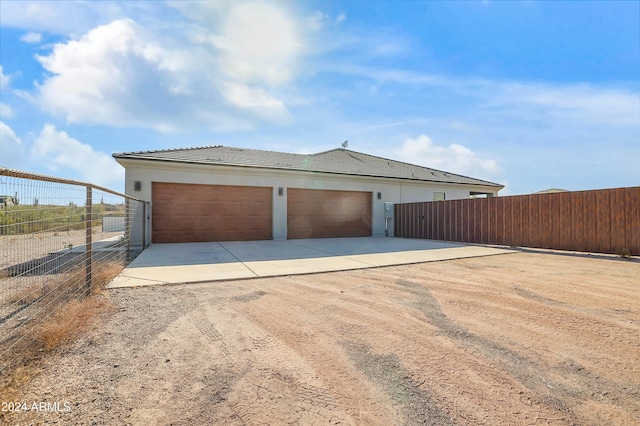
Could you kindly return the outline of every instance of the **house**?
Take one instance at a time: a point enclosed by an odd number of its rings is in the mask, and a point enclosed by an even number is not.
[[[151,224],[146,233],[154,243],[177,242],[250,240],[393,235],[391,203],[395,203],[468,198],[473,195],[495,196],[503,185],[340,148],[314,154],[299,154],[219,146],[122,153],[112,155],[126,170],[126,193],[151,203]]]

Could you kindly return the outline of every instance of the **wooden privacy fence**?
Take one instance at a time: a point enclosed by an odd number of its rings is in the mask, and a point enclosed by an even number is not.
[[[607,253],[640,255],[640,187],[527,195],[398,204],[394,208],[394,233],[397,237],[429,239],[462,242]]]

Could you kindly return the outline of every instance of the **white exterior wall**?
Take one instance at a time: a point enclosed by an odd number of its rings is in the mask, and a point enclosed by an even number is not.
[[[173,163],[167,162],[124,159],[117,159],[126,168],[125,193],[151,203],[152,197],[151,190],[153,182],[249,186],[264,186],[273,188],[273,239],[287,239],[287,188],[364,191],[372,192],[372,236],[385,236],[384,202],[402,203],[426,201],[433,201],[433,192],[444,192],[447,200],[469,198],[471,191],[490,193],[497,196],[497,189],[489,186],[485,187],[473,185],[454,184],[414,181],[390,178],[383,178],[293,171],[289,170],[262,169],[247,167]],[[141,181],[141,191],[134,191],[134,181]],[[389,236],[393,236],[393,222],[389,221]],[[150,238],[151,230],[150,225],[145,234]],[[279,187],[283,187],[283,196],[279,195]],[[381,200],[376,196],[381,192]]]

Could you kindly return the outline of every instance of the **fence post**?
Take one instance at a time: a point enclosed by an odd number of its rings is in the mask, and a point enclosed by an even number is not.
[[[130,202],[127,197],[125,200],[125,230],[126,252],[126,257],[127,261],[131,261],[131,228],[133,224],[131,221],[130,206]]]
[[[85,276],[86,294],[90,296],[92,288],[92,185],[86,185],[86,218],[85,259]]]
[[[147,217],[149,210],[149,202],[140,202],[142,205],[143,210],[142,215],[142,250],[144,250],[147,246],[147,233],[148,217]]]

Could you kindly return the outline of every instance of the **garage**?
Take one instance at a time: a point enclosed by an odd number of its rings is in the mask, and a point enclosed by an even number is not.
[[[194,184],[168,183],[152,182],[152,242],[158,243],[225,241],[266,240],[272,239],[272,187],[262,187]]]
[[[371,220],[372,216],[372,192],[348,191],[288,188],[287,193],[287,231],[289,239],[347,237],[372,236]]]

